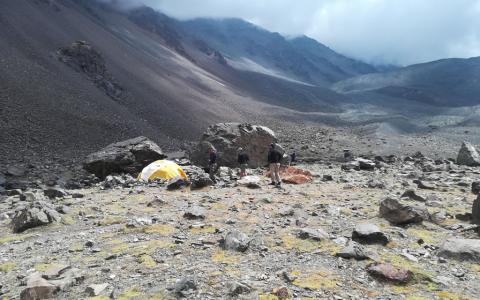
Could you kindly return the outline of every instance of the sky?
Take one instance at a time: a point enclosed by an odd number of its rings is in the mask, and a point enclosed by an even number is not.
[[[445,58],[456,57],[466,58],[480,55],[480,0],[117,0],[129,6],[143,4],[150,6],[178,19],[188,19],[200,17],[225,18],[230,17],[242,18],[268,30],[278,32],[287,36],[307,35],[345,55],[375,64],[407,65]]]

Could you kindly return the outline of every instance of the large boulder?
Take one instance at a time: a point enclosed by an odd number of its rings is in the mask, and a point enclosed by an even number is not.
[[[470,261],[480,263],[480,239],[470,239],[452,238],[445,241],[440,248],[439,255],[443,257],[450,258],[462,261]]]
[[[218,151],[218,163],[223,166],[234,167],[238,165],[237,161],[238,149],[241,146],[250,157],[249,166],[255,168],[266,165],[269,148],[269,146],[275,139],[275,135],[273,131],[267,127],[247,124],[233,123],[220,123],[211,126],[205,131],[199,143],[191,153],[191,159],[195,164],[206,167],[208,164],[208,151],[212,146]]]
[[[61,221],[61,217],[60,215],[51,204],[41,200],[37,200],[32,202],[25,207],[17,211],[16,212],[12,219],[11,225],[14,233],[22,232],[30,228],[49,224],[55,222]]]
[[[141,170],[146,166],[154,161],[166,158],[161,149],[157,144],[145,137],[142,136],[116,143],[111,144],[97,152],[90,154],[84,163],[84,169],[102,179],[103,179],[108,175],[116,173],[128,173],[134,175],[142,171]]]
[[[422,221],[429,220],[430,216],[428,212],[425,208],[415,207],[407,205],[402,204],[397,199],[387,198],[380,203],[380,211],[379,209],[380,216],[384,218],[393,224],[398,225],[402,225],[412,223],[421,223]]]
[[[457,165],[476,166],[480,166],[480,156],[479,154],[473,145],[467,142],[463,142],[458,154],[457,159]]]

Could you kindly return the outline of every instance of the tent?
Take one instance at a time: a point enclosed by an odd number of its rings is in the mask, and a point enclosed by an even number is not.
[[[168,160],[158,160],[153,162],[144,168],[138,176],[138,180],[147,181],[151,181],[157,179],[162,179],[169,180],[173,178],[180,177],[184,177],[182,178],[188,179],[184,171],[180,166],[173,162]]]

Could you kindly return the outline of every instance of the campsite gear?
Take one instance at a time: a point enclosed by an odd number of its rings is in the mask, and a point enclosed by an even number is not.
[[[181,177],[188,180],[187,176],[182,168],[174,162],[167,160],[158,160],[145,167],[139,175],[137,180],[150,181],[157,179],[169,180],[177,177]]]

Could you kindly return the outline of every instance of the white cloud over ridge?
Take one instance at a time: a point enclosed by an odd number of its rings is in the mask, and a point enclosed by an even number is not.
[[[465,57],[480,56],[480,0],[241,0],[115,0],[128,5],[144,4],[160,10],[173,17],[181,19],[188,19],[200,17],[220,18],[235,17],[244,19],[267,29],[287,35],[296,35],[305,34],[343,54],[372,63],[381,64],[396,64],[405,65],[452,57]]]

